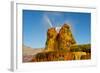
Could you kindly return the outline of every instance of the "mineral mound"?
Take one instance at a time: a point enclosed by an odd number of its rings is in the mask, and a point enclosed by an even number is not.
[[[64,60],[62,61],[67,60],[79,60],[90,59],[91,57],[90,44],[82,45],[84,44],[80,45],[77,45],[77,44],[72,34],[72,32],[70,26],[68,24],[64,24],[60,29],[58,32],[58,28],[56,31],[56,28],[49,28],[47,32],[47,38],[45,48],[43,51],[38,53],[34,56],[33,57],[31,61],[31,62],[35,62],[50,61],[58,61],[62,60],[60,61]]]
[[[49,51],[58,51],[63,50],[70,51],[70,46],[74,44],[76,44],[76,42],[73,37],[70,27],[68,24],[64,24],[61,28],[57,34],[57,32],[55,28],[52,28],[48,29],[47,36],[46,46],[45,49]]]
[[[50,28],[49,30],[48,28],[47,34],[47,38],[45,50],[49,51],[53,51],[57,49],[58,48],[57,35],[58,35],[56,29],[54,28]]]

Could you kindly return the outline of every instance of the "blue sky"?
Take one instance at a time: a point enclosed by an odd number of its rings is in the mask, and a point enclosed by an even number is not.
[[[23,44],[30,47],[35,48],[41,48],[45,47],[46,35],[48,28],[50,28],[52,24],[53,27],[57,27],[61,26],[65,23],[68,23],[71,27],[73,35],[78,45],[79,44],[83,44],[90,43],[91,41],[91,15],[90,13],[86,13],[72,12],[58,12],[48,11],[44,11],[28,10],[23,10]]]

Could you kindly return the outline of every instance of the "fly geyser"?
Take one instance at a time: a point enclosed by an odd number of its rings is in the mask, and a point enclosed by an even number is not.
[[[66,24],[64,24],[64,25],[59,28],[59,30],[57,27],[57,29],[53,27],[49,28],[47,32],[47,37],[45,45],[45,48],[40,52],[39,52],[33,56],[33,58],[28,62],[36,62],[51,61],[59,61],[74,60],[82,60],[91,59],[91,45],[89,44],[83,44],[79,45],[77,44],[73,35],[71,29],[70,25]]]
[[[46,44],[45,51],[53,51],[57,50],[58,46],[57,37],[58,34],[55,28],[50,28],[49,30],[48,28],[47,37]]]
[[[74,44],[76,44],[76,42],[73,37],[71,30],[72,29],[68,26],[70,25],[64,24],[61,28],[57,34],[57,32],[55,28],[52,28],[48,29],[47,36],[46,46],[45,49],[49,51],[62,51],[60,50],[70,51],[70,46]]]

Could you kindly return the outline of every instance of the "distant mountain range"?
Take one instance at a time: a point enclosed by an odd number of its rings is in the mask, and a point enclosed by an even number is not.
[[[36,55],[38,53],[43,51],[44,49],[43,48],[39,48],[33,49],[35,48],[28,47],[24,45],[23,44],[22,52],[23,56],[28,55]]]

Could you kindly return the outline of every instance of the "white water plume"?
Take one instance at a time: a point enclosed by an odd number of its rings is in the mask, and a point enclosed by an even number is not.
[[[49,25],[51,27],[53,27],[51,22],[49,18],[45,15],[44,17],[46,21]]]

